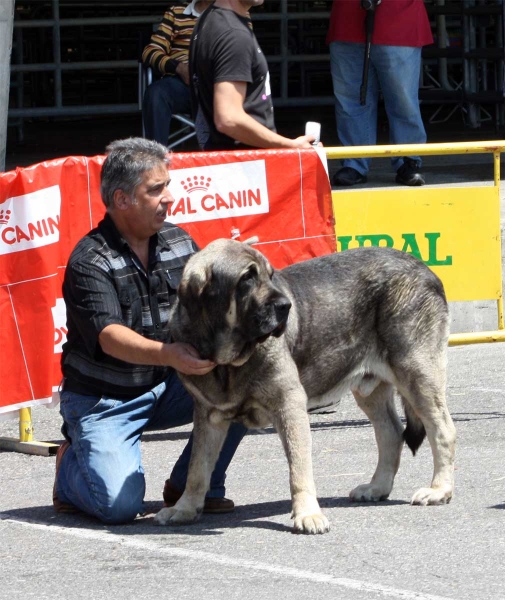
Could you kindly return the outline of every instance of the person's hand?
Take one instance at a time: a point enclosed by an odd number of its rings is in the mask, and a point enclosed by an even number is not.
[[[304,135],[299,137],[292,140],[295,148],[308,149],[314,147],[312,143],[315,139],[315,135]],[[323,146],[320,141],[316,146],[322,147]]]
[[[175,342],[176,343],[166,344],[166,351],[168,355],[167,364],[183,374],[190,375],[204,375],[213,370],[216,364],[209,360],[201,359],[197,351],[194,347],[187,343]]]
[[[189,76],[189,66],[187,63],[179,62],[176,68],[176,73],[182,80],[185,84],[189,86],[190,77]]]

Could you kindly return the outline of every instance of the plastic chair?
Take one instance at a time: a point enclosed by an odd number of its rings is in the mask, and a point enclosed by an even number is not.
[[[169,135],[167,142],[167,147],[172,149],[190,139],[196,135],[195,124],[189,115],[173,113],[172,120],[178,121],[181,126],[175,131]],[[153,78],[153,73],[151,67],[145,67],[141,61],[138,62],[138,106],[142,112],[142,103],[145,91],[152,82]],[[144,127],[142,124],[142,134],[145,135]]]

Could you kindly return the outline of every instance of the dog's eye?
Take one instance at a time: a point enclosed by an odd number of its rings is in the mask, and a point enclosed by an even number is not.
[[[254,278],[255,274],[252,270],[250,270],[244,274],[241,278],[240,282],[245,282],[249,281]]]
[[[256,278],[257,274],[255,270],[254,269],[250,269],[244,273],[241,277],[239,281],[239,288],[248,288],[252,285]]]

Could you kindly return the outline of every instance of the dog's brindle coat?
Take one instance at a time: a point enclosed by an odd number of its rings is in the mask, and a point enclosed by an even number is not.
[[[191,343],[203,357],[217,362],[217,367],[206,376],[179,376],[195,400],[193,449],[185,493],[173,508],[163,508],[154,519],[159,524],[192,522],[200,516],[211,475],[231,421],[235,419],[254,429],[273,423],[282,440],[289,464],[294,532],[323,533],[330,527],[318,504],[312,473],[311,440],[307,406],[328,403],[328,399],[350,388],[358,404],[373,424],[379,453],[378,465],[371,481],[351,490],[351,501],[379,501],[389,497],[398,468],[404,439],[414,453],[427,435],[433,453],[434,471],[431,487],[420,488],[411,499],[413,504],[427,505],[448,503],[452,497],[455,441],[455,429],[446,405],[446,351],[449,331],[448,310],[442,283],[422,262],[405,253],[385,248],[362,248],[313,259],[275,271],[263,255],[251,247],[232,240],[217,240],[193,256],[185,267],[171,316],[173,340]],[[401,395],[407,420],[405,431],[395,410],[394,387]]]

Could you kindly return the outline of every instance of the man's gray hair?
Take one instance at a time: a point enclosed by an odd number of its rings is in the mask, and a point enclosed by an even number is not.
[[[121,189],[125,194],[133,196],[136,188],[141,182],[145,172],[153,169],[161,163],[170,164],[169,154],[170,150],[158,142],[138,137],[112,141],[106,148],[107,156],[102,166],[101,173],[101,197],[108,211],[113,205],[113,198],[116,190]]]

